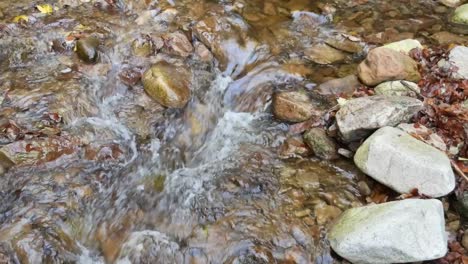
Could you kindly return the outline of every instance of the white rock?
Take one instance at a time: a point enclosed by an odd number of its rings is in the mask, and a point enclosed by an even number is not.
[[[440,136],[426,127],[422,125],[417,125],[419,126],[415,127],[415,124],[405,124],[407,123],[398,125],[398,128],[406,132],[406,133],[418,136],[419,140],[420,140],[442,151],[447,151],[447,147],[446,144]]]
[[[332,228],[329,234],[329,239],[331,246],[336,253],[353,263],[371,264],[400,263],[422,261],[435,259],[443,257],[447,251],[447,238],[445,232],[445,226],[443,206],[439,200],[426,200],[410,199],[405,200],[350,209],[343,214]]]
[[[450,63],[458,68],[458,70],[454,73],[453,77],[459,79],[468,79],[468,47],[462,46],[457,46],[451,50],[449,55],[449,59]],[[467,6],[468,8],[468,3]]]
[[[468,4],[464,4],[456,8],[453,15],[452,20],[453,22],[458,23],[464,24],[468,24]]]
[[[450,7],[454,7],[460,4],[461,1],[459,0],[440,0],[441,3],[446,6]]]
[[[393,127],[385,127],[378,130],[363,143],[357,151],[354,157],[355,164],[365,173],[381,183],[400,193],[409,193],[412,189],[417,188],[420,193],[432,197],[438,197],[446,195],[454,189],[455,185],[455,179],[450,162],[446,154],[435,148],[418,140],[401,130]]]
[[[395,126],[401,123],[409,121],[413,115],[422,109],[423,105],[421,101],[410,97],[398,96],[371,96],[353,99],[346,102],[336,114],[336,119],[339,130],[343,140],[348,142],[352,141],[359,140],[368,135],[378,128],[386,126]]]
[[[406,54],[409,54],[410,51],[415,48],[422,48],[423,47],[419,41],[414,39],[406,39],[401,41],[390,43],[383,46]]]
[[[376,95],[395,96],[415,96],[417,91],[417,93],[421,92],[419,87],[416,83],[402,80],[397,80],[399,81],[390,81],[382,83],[375,87],[374,90]],[[404,84],[408,85],[411,89],[407,88]]]

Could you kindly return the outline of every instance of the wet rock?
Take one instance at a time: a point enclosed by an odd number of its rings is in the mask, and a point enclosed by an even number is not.
[[[418,93],[419,95],[420,90],[419,86],[415,83],[406,81],[399,80],[397,81],[390,81],[382,83],[375,87],[374,90],[376,95],[393,96],[408,96],[415,97]],[[409,86],[410,88],[407,87]]]
[[[399,130],[400,129],[420,140],[444,152],[447,151],[447,147],[445,143],[441,137],[437,134],[426,127],[422,125],[418,124],[419,125],[413,124],[402,124],[398,125]]]
[[[410,51],[416,48],[422,49],[423,47],[419,41],[414,39],[406,39],[400,41],[387,44],[383,47],[387,48],[404,53],[405,54],[409,54]]]
[[[358,53],[363,51],[363,47],[360,43],[360,42],[350,40],[350,39],[343,37],[337,37],[335,38],[330,38],[325,41],[328,45],[339,50],[340,50],[351,53]]]
[[[418,71],[418,65],[413,59],[406,55],[397,51],[383,47],[379,47],[370,51],[367,57],[358,67],[358,75],[361,81],[367,85],[374,86],[385,81],[400,80],[404,80],[416,82],[420,80],[421,77]]]
[[[278,92],[273,95],[272,104],[272,108],[274,116],[278,119],[283,121],[292,122],[302,122],[307,120],[311,118],[315,115],[318,115],[318,111],[314,107],[309,96],[305,92],[293,91],[287,92]]]
[[[205,45],[199,42],[196,42],[194,46],[196,56],[202,61],[204,62],[208,62],[212,60],[213,59],[213,55],[211,53]]]
[[[317,224],[322,226],[332,221],[338,217],[342,212],[339,208],[334,206],[328,205],[316,205],[314,209],[314,213],[316,218]]]
[[[451,7],[455,7],[459,5],[461,1],[459,0],[439,0],[439,2],[446,6]]]
[[[452,221],[446,224],[446,229],[448,232],[455,233],[460,229],[460,221],[458,220],[454,220],[456,221]]]
[[[372,96],[353,99],[347,102],[336,114],[336,119],[339,131],[343,140],[347,142],[359,140],[368,135],[374,130],[386,126],[395,126],[403,122],[408,122],[416,113],[422,109],[423,105],[421,101],[410,97],[396,96]]]
[[[450,44],[464,44],[468,43],[468,38],[464,36],[458,35],[450,32],[444,31],[439,32],[435,33],[430,37],[434,40],[439,44],[441,45]]]
[[[463,24],[468,24],[468,4],[464,4],[456,8],[452,17],[452,22]]]
[[[307,145],[311,148],[314,153],[314,155],[322,159],[327,160],[331,160],[336,159],[339,157],[337,153],[337,147],[335,142],[326,133],[325,129],[321,128],[313,128],[309,130],[304,134],[304,140]]]
[[[309,209],[303,209],[305,210],[296,211],[294,214],[296,217],[301,218],[308,216],[311,214],[311,210]]]
[[[449,56],[449,62],[453,65],[457,67],[457,71],[453,72],[453,77],[459,79],[468,79],[468,47],[462,46],[456,46],[450,51]],[[468,5],[467,3],[467,7],[468,9]]]
[[[345,59],[345,54],[337,49],[333,48],[326,44],[317,44],[307,48],[304,52],[305,56],[312,61],[318,64],[330,64],[341,61]]]
[[[76,52],[79,58],[85,62],[88,63],[93,63],[97,61],[98,57],[98,52],[97,48],[99,47],[100,43],[99,39],[96,38],[91,36],[84,39],[81,39],[76,42]]]
[[[248,24],[239,17],[232,17],[225,14],[219,15],[212,14],[203,18],[193,28],[194,35],[205,45],[209,48],[214,56],[218,61],[220,69],[226,73],[233,76],[237,76],[243,71],[245,67],[261,59],[268,54],[260,52],[260,45],[251,37]]]
[[[76,150],[76,148],[79,143],[77,139],[70,140],[66,138],[54,138],[51,137],[43,139],[37,139],[16,141],[0,148],[0,165],[5,169],[6,169],[14,165],[25,165],[38,164],[55,160],[62,156],[73,154]]]
[[[185,106],[190,99],[191,92],[190,90],[191,74],[189,70],[182,66],[178,66],[172,65],[166,62],[159,62],[146,71],[143,75],[142,80],[144,88],[148,95],[162,105],[171,108],[181,108]]]
[[[340,95],[351,96],[357,88],[359,88],[361,85],[356,75],[350,75],[345,77],[337,79],[333,79],[319,85],[316,89],[320,94],[329,95]]]
[[[169,53],[183,57],[188,57],[193,51],[193,47],[191,43],[185,34],[181,32],[174,32],[163,37],[164,41]]]
[[[366,182],[362,181],[359,181],[357,185],[359,190],[361,194],[365,196],[369,196],[371,194],[371,190]]]
[[[136,39],[132,42],[132,46],[133,54],[137,56],[143,57],[147,57],[152,55],[153,53],[154,55],[155,49],[153,43],[150,37],[149,36],[145,36],[140,38]]]
[[[365,173],[381,183],[400,193],[410,193],[413,189],[417,188],[420,193],[432,197],[438,197],[446,195],[454,189],[455,185],[455,179],[450,162],[446,154],[437,149],[418,140],[397,128],[389,127],[385,127],[378,130],[363,143],[357,151],[354,158],[355,164]]]
[[[447,239],[444,228],[445,228],[443,207],[441,202],[437,200],[422,200],[410,199],[401,201],[393,202],[350,209],[343,214],[330,231],[329,236],[330,244],[334,251],[346,259],[354,263],[360,263],[375,264],[412,262],[437,259],[443,257],[447,251]]]
[[[462,244],[465,249],[468,249],[468,230],[465,230],[465,232],[462,238]]]
[[[170,240],[165,234],[155,231],[146,231],[133,232],[122,246],[117,263],[143,263],[147,262],[156,263],[183,263],[184,257],[180,251],[178,244]]]
[[[457,199],[456,208],[458,212],[463,218],[468,219],[468,191],[465,191],[457,197]]]
[[[310,155],[310,151],[307,147],[305,143],[302,138],[298,137],[293,137],[286,139],[280,149],[280,156],[284,158],[299,157],[305,157],[309,155]]]

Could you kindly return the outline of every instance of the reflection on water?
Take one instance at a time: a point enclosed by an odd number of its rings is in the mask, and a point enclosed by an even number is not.
[[[326,80],[351,74],[369,46],[411,37],[429,42],[433,33],[449,28],[445,18],[448,10],[432,1],[279,1],[273,0],[233,1],[63,0],[49,2],[56,7],[51,15],[42,14],[34,7],[42,1],[0,1],[0,29],[1,145],[10,147],[14,163],[0,156],[3,170],[9,169],[0,179],[0,262],[13,263],[336,263],[325,240],[327,226],[341,211],[363,203],[356,184],[362,176],[347,160],[329,163],[311,159],[280,159],[279,148],[288,136],[288,127],[273,120],[269,108],[272,91],[304,87],[309,89]],[[192,69],[192,97],[185,109],[165,109],[146,95],[139,80],[142,71],[158,61],[186,65]],[[99,39],[98,64],[84,64],[74,52],[75,39],[93,36]],[[17,23],[11,22],[20,14],[28,17]],[[195,48],[186,47],[185,36]]]

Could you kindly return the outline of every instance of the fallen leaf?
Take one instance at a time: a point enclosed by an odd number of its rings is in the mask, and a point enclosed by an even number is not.
[[[46,14],[48,15],[53,13],[53,7],[51,5],[47,4],[42,4],[44,5],[37,5],[36,7],[41,13]]]
[[[29,17],[25,15],[20,15],[15,17],[14,16],[13,21],[14,23],[18,23],[23,22],[21,21],[27,22],[29,21]]]

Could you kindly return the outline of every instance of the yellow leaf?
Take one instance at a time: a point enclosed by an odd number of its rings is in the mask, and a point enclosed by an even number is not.
[[[20,15],[18,16],[17,16],[13,18],[13,22],[18,23],[22,22],[23,21],[28,22],[29,20],[28,16],[24,15]]]
[[[46,14],[52,14],[53,12],[53,7],[51,5],[47,4],[42,4],[44,5],[37,5],[36,7],[41,13]]]

